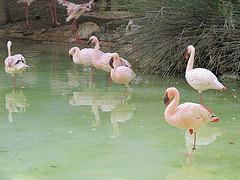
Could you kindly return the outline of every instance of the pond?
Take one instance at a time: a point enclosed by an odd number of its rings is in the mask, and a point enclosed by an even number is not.
[[[100,71],[95,71],[95,77],[94,82],[90,82],[90,70],[72,63],[68,56],[69,45],[57,45],[41,44],[25,41],[14,41],[12,50],[16,53],[21,52],[26,58],[28,64],[33,66],[24,73],[24,89],[19,88],[19,81],[14,93],[11,86],[11,77],[5,73],[3,62],[6,56],[5,40],[1,40],[0,47],[0,56],[2,60],[0,67],[0,141],[0,179],[20,180],[43,179],[89,179],[93,180],[106,179],[114,180],[167,179],[205,179],[238,179],[240,170],[239,141],[240,124],[239,113],[240,101],[239,82],[224,81],[228,89],[225,93],[212,90],[204,92],[204,101],[222,120],[218,123],[210,123],[199,131],[197,148],[190,163],[186,155],[189,144],[185,131],[171,126],[166,122],[163,115],[165,108],[162,98],[167,87],[174,86],[178,88],[181,94],[181,102],[191,101],[199,102],[198,93],[189,86],[184,79],[172,78],[162,78],[158,76],[143,75],[137,71],[137,78],[130,87],[129,93],[123,86],[115,84],[108,86],[108,74]]]

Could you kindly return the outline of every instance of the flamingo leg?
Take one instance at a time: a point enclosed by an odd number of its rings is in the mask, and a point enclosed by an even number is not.
[[[94,80],[94,69],[92,64],[91,66],[91,81],[93,84]]]
[[[14,75],[12,78],[12,83],[13,93],[15,91],[16,81],[16,77]]]
[[[203,105],[203,98],[202,93],[199,93],[200,100],[200,104]]]
[[[109,89],[112,85],[111,72],[109,74]]]
[[[26,27],[30,27],[32,25],[29,23],[28,14],[29,10],[29,6],[27,2],[25,4],[25,11],[26,23]]]
[[[83,42],[82,41],[81,38],[78,33],[77,20],[78,19],[75,19],[72,24],[72,32],[75,33],[76,42],[79,43]]]
[[[196,132],[194,132],[194,139],[193,146],[193,150],[196,150]]]
[[[23,84],[24,84],[23,80],[23,76],[21,74],[20,79],[20,86],[22,90],[24,88]]]
[[[55,20],[54,17],[53,7],[51,6],[53,6],[52,2],[53,1],[49,2],[49,5],[52,17],[52,22],[53,24]]]
[[[52,18],[52,23],[57,25],[61,25],[60,24],[57,19],[56,6],[56,1],[55,0],[51,0],[49,4],[51,12]]]

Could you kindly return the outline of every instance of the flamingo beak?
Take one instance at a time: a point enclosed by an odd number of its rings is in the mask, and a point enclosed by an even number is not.
[[[227,89],[228,88],[224,86],[222,90],[222,91],[226,91]]]
[[[70,54],[69,56],[72,61],[73,61],[73,56]]]
[[[220,120],[220,118],[219,118],[214,115],[213,115],[211,119],[211,122],[219,122]]]
[[[188,54],[188,49],[187,48],[183,51],[182,55],[185,60],[188,60],[190,56],[189,52]]]
[[[114,61],[112,57],[109,62],[109,64],[112,69],[114,69],[113,62]]]
[[[168,93],[166,93],[163,101],[166,107],[170,104],[170,100],[168,96]]]

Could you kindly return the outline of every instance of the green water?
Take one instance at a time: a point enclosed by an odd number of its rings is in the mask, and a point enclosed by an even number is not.
[[[36,44],[32,42],[19,42],[13,44],[13,51],[23,53],[28,63],[33,66],[24,75],[24,89],[20,90],[18,82],[18,88],[12,93],[11,78],[5,73],[2,62],[0,67],[0,179],[15,180],[70,179],[97,180],[101,179],[106,180],[177,179],[217,179],[239,179],[240,172],[239,141],[240,129],[239,109],[240,105],[239,86],[238,82],[225,82],[228,88],[226,92],[209,91],[204,93],[205,102],[222,120],[218,123],[212,123],[199,131],[199,145],[193,155],[192,163],[188,161],[185,155],[187,151],[184,134],[186,130],[180,130],[167,124],[163,116],[164,108],[162,97],[166,88],[173,85],[178,88],[182,96],[181,102],[189,101],[198,102],[198,93],[190,88],[183,79],[165,79],[154,76],[142,76],[138,72],[138,78],[131,87],[128,95],[122,86],[114,84],[108,89],[108,76],[105,72],[95,71],[95,84],[90,83],[89,70],[75,65],[69,60],[67,52],[70,45],[60,45]],[[0,44],[0,56],[3,62],[6,55],[5,43],[3,39]]]

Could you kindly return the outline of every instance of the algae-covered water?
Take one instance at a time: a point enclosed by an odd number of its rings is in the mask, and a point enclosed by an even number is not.
[[[1,40],[0,47],[0,56],[2,60],[0,68],[0,179],[15,180],[71,179],[94,180],[129,180],[154,179],[158,180],[165,179],[183,180],[187,179],[200,180],[204,179],[223,180],[239,179],[240,173],[239,139],[240,135],[240,111],[239,82],[224,81],[228,88],[226,92],[209,91],[204,93],[204,101],[222,120],[218,123],[211,123],[199,130],[197,150],[193,154],[191,163],[186,156],[187,146],[189,150],[188,134],[185,135],[185,130],[180,130],[166,123],[163,114],[165,108],[162,101],[165,89],[170,86],[174,86],[178,88],[181,94],[181,102],[191,101],[199,102],[198,94],[182,79],[171,78],[167,79],[156,76],[147,76],[137,72],[137,78],[131,86],[129,92],[122,86],[115,84],[108,88],[108,74],[100,71],[95,71],[95,81],[90,83],[90,70],[73,64],[68,56],[69,45],[58,45],[38,44],[31,42],[13,42],[13,53],[21,52],[26,58],[28,64],[33,66],[24,73],[24,89],[19,88],[19,81],[14,93],[11,86],[11,77],[5,73],[3,63],[6,56],[5,40]]]

